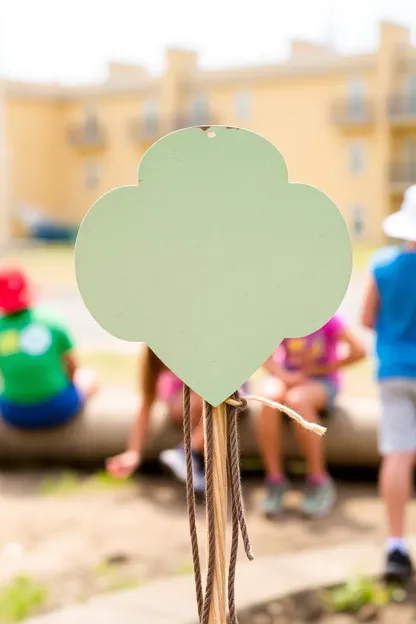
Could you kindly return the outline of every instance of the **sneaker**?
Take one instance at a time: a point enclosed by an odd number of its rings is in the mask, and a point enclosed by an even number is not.
[[[282,513],[284,507],[283,500],[285,494],[289,489],[289,484],[287,480],[285,480],[279,483],[266,483],[266,494],[262,504],[262,511],[265,516],[270,519],[276,518],[278,516]]]
[[[186,466],[185,453],[183,448],[176,448],[162,451],[159,456],[159,459],[163,466],[169,470],[173,475],[177,479],[182,483],[186,483]],[[197,494],[203,494],[205,491],[205,477],[204,473],[195,457],[193,457],[193,469],[194,489]]]
[[[300,512],[310,517],[324,517],[331,511],[334,506],[336,498],[336,489],[333,480],[329,478],[321,483],[308,482],[306,485],[304,497],[300,505]]]
[[[389,552],[386,559],[385,578],[387,582],[395,582],[402,583],[410,580],[413,574],[413,566],[412,561],[408,553],[406,553],[398,549],[396,549]]]

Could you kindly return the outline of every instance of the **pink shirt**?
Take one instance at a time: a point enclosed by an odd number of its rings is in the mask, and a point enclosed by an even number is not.
[[[160,399],[164,401],[168,402],[178,393],[182,391],[183,387],[183,383],[173,372],[166,368],[159,377],[157,387],[157,394]]]
[[[338,348],[340,343],[340,339],[345,326],[339,317],[335,315],[320,329],[306,337],[300,338],[285,339],[275,352],[276,361],[288,370],[295,371],[301,370],[303,365],[306,363],[322,366],[328,365],[334,362],[338,359]],[[338,372],[334,372],[328,376],[335,384],[338,388],[340,385],[340,376]]]
[[[174,398],[176,394],[183,392],[183,383],[170,369],[165,369],[159,377],[157,385],[157,395],[159,399],[168,403]],[[246,389],[246,385],[245,384],[240,388],[240,392],[245,393]]]

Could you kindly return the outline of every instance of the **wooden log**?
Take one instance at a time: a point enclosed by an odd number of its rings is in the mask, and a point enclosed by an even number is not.
[[[122,393],[93,400],[85,413],[70,425],[62,428],[34,433],[16,431],[8,427],[0,420],[0,463],[10,463],[19,464],[23,461],[47,461],[55,463],[78,462],[101,462],[107,457],[124,450],[130,426],[137,409],[137,398]],[[377,448],[378,406],[377,401],[364,399],[344,402],[326,417],[325,424],[329,427],[324,439],[329,465],[340,466],[376,466],[380,462]],[[182,430],[170,422],[164,404],[157,404],[154,409],[150,432],[144,455],[148,459],[155,459],[161,450],[175,446],[182,438]],[[240,422],[240,440],[242,456],[258,456],[254,419],[260,405],[252,403],[250,413],[242,414]],[[292,428],[288,426],[285,437],[285,457],[296,458],[301,456],[292,436]]]

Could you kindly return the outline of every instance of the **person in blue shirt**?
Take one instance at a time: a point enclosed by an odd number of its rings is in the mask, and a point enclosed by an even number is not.
[[[380,490],[386,509],[389,535],[386,546],[386,566],[385,575],[388,580],[406,581],[413,575],[413,565],[405,539],[405,510],[412,493],[412,482],[416,456],[416,184],[407,189],[400,210],[388,216],[383,223],[383,230],[388,237],[402,241],[401,245],[378,250],[371,262],[371,275],[365,297],[362,313],[362,324],[368,328],[374,329],[376,338],[377,376],[380,390],[381,416],[379,427],[379,448],[382,459],[380,474]]]

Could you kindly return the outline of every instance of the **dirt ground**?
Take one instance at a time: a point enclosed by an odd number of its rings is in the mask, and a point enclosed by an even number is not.
[[[81,601],[95,594],[139,585],[157,577],[173,574],[190,574],[192,569],[184,489],[162,476],[140,474],[134,483],[116,487],[104,479],[88,479],[84,485],[72,474],[56,475],[57,482],[51,484],[51,474],[30,470],[18,473],[0,473],[0,591],[21,574],[47,588],[47,600],[42,605],[42,610]],[[245,480],[245,496],[250,533],[255,554],[260,555],[317,547],[358,539],[382,537],[384,529],[384,518],[374,483],[341,484],[338,507],[329,519],[318,522],[307,522],[291,513],[277,523],[269,523],[258,514],[258,506],[262,492],[260,479]],[[8,255],[8,261],[16,260],[28,269],[36,282],[58,290],[55,299],[63,309],[67,309],[80,346],[82,364],[96,369],[103,385],[113,384],[131,390],[137,387],[137,357],[120,351],[103,352],[104,346],[92,353],[85,338],[90,333],[101,339],[97,329],[81,315],[79,327],[76,322],[79,309],[69,305],[73,299],[74,273],[71,249],[48,249],[23,250]],[[353,396],[374,396],[375,389],[371,379],[371,362],[368,361],[348,372],[345,391]],[[367,265],[370,250],[355,250],[354,267],[360,271]],[[205,551],[204,512],[201,506],[199,517],[201,552]],[[409,514],[410,529],[416,530],[416,502]],[[296,495],[289,502],[296,503]]]
[[[307,593],[289,597],[281,601],[277,600],[268,604],[251,609],[239,615],[239,624],[303,624],[307,622],[317,624],[353,624],[359,622],[371,622],[375,624],[413,624],[416,620],[416,592],[414,586],[407,590],[407,595],[399,601],[390,600],[387,604],[379,605],[371,603],[365,604],[355,612],[336,612],[326,602],[324,592],[318,593]]]
[[[82,601],[91,595],[141,584],[155,578],[173,574],[187,574],[192,572],[184,489],[161,475],[139,474],[133,483],[116,486],[99,479],[80,481],[67,473],[51,483],[51,475],[33,472],[23,472],[19,474],[1,473],[0,478],[0,499],[2,520],[0,524],[0,584],[8,583],[21,573],[49,588],[46,608]],[[249,526],[254,552],[258,555],[271,554],[330,545],[358,539],[370,539],[383,536],[384,520],[374,483],[340,484],[339,502],[331,517],[326,520],[307,522],[295,514],[296,493],[289,495],[288,505],[291,509],[285,518],[273,523],[262,518],[257,510],[262,491],[260,478],[248,477],[244,487]],[[199,511],[200,543],[204,550],[204,512],[202,506]],[[416,503],[412,503],[409,517],[409,528],[416,531]]]

